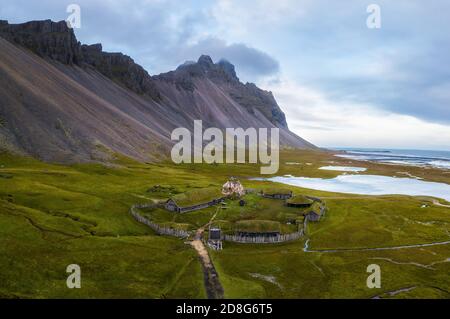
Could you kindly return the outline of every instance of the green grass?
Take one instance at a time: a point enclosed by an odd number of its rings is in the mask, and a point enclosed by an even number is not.
[[[240,221],[236,222],[235,226],[235,230],[241,232],[263,233],[264,232],[280,232],[280,223],[278,222],[266,220],[242,220],[244,221]]]
[[[113,298],[133,297],[140,298],[188,297],[193,298],[204,297],[202,273],[195,252],[180,240],[155,235],[149,228],[134,221],[128,213],[129,206],[133,203],[150,201],[147,191],[151,181],[159,182],[164,180],[162,169],[158,167],[148,170],[144,169],[108,168],[98,165],[83,165],[65,166],[45,164],[31,159],[2,155],[0,159],[1,173],[13,177],[0,180],[0,236],[2,243],[0,247],[0,295],[8,297],[58,298],[82,297]],[[66,266],[73,263],[80,264],[82,271],[82,289],[69,290],[66,286]]]
[[[213,216],[216,209],[215,207],[205,209],[181,214],[168,211],[162,208],[141,209],[143,215],[152,221],[158,224],[163,226],[177,228],[187,230],[195,230],[204,225],[208,223],[212,216]]]
[[[326,216],[318,223],[307,224],[310,249],[341,249],[397,246],[450,240],[450,208],[433,206],[427,198],[400,196],[363,196],[323,192],[246,179],[259,176],[259,167],[254,165],[175,165],[170,163],[142,164],[116,155],[116,165],[108,167],[97,164],[59,165],[40,162],[29,158],[0,154],[0,297],[12,298],[205,298],[203,276],[196,252],[181,240],[155,235],[151,229],[135,221],[128,213],[130,205],[166,199],[174,195],[204,188],[220,189],[230,176],[237,176],[246,188],[286,188],[299,195],[318,196],[324,200],[328,209]],[[367,298],[383,294],[390,298],[450,298],[450,263],[444,262],[450,255],[449,245],[398,250],[327,253],[307,253],[303,251],[305,238],[290,243],[273,245],[253,245],[224,243],[224,250],[210,252],[228,298]],[[304,210],[286,207],[283,201],[262,198],[255,193],[244,196],[247,205],[241,207],[237,201],[227,200],[224,208],[220,207],[215,222],[225,231],[234,231],[236,224],[243,221],[257,227],[271,222],[279,224],[283,233],[291,232],[296,226],[286,222],[301,219]],[[281,154],[282,163],[279,175],[290,174],[297,176],[332,178],[339,173],[317,169],[331,159],[338,165],[352,165],[351,161],[336,158],[327,153],[286,151]],[[160,210],[143,210],[152,220],[185,229],[194,230],[208,222],[218,207],[213,207],[185,214],[175,214]],[[368,163],[357,164],[368,168],[367,173],[393,176],[400,170],[431,180],[450,183],[450,175],[434,169],[426,170]],[[66,289],[66,266],[75,263],[82,268],[82,289]],[[366,287],[367,265],[378,263],[382,270],[382,289],[371,290]],[[391,296],[389,292],[412,286],[417,289]],[[301,165],[285,165],[284,162],[297,162]],[[429,207],[421,208],[425,202]]]

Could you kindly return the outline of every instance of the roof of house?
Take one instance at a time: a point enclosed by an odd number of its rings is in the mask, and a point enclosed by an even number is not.
[[[311,209],[307,212],[309,213],[313,213],[317,215],[321,216],[322,208],[320,203],[316,202],[314,202],[311,207]]]
[[[193,189],[181,194],[174,195],[171,199],[180,207],[188,207],[197,205],[207,203],[215,199],[219,199],[224,197],[219,188],[210,187],[210,188]]]
[[[313,200],[310,199],[303,195],[297,195],[287,200],[286,202],[290,204],[305,204],[303,205],[309,204],[313,205]]]

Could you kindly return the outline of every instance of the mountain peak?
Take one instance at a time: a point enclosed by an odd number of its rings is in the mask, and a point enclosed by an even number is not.
[[[214,66],[214,63],[210,56],[206,55],[201,55],[197,63],[201,66],[208,68],[212,68],[210,67]]]
[[[219,65],[228,76],[234,79],[235,79],[239,80],[236,73],[235,68],[235,66],[227,60],[226,59],[222,59],[216,64]]]
[[[235,82],[239,82],[239,78],[237,77],[234,65],[228,61],[224,59],[219,60],[216,64],[209,55],[201,55],[196,62],[189,60],[178,66],[175,71],[161,74],[155,77],[175,80],[174,81],[182,84],[183,87],[193,89],[194,85],[190,82],[192,78],[201,77],[206,77],[216,81]]]

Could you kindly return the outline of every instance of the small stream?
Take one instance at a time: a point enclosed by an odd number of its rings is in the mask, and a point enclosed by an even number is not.
[[[392,297],[401,293],[408,292],[413,290],[417,288],[416,286],[410,286],[412,287],[408,287],[399,289],[392,291],[386,292],[382,294],[373,297],[370,299],[383,299],[382,295],[387,295],[390,297]]]

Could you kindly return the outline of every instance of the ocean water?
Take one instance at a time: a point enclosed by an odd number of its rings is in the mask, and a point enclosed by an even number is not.
[[[373,175],[349,174],[347,175],[340,175],[332,179],[317,178],[297,177],[290,175],[267,178],[256,178],[253,180],[261,180],[274,182],[311,189],[333,192],[366,195],[392,195],[396,194],[414,196],[430,196],[444,199],[450,202],[450,185],[443,183],[431,182],[419,180],[411,178],[404,178]]]
[[[384,163],[419,166],[424,167],[434,167],[442,169],[450,169],[450,151],[411,150],[381,149],[348,148],[335,148],[334,150],[344,151],[346,153],[335,155],[339,157],[355,160],[370,161]]]

